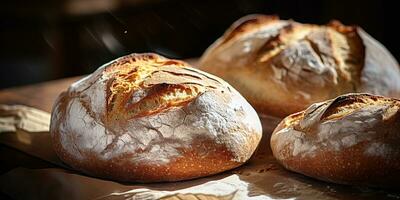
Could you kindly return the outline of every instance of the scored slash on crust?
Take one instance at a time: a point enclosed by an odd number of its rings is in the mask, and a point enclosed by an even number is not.
[[[105,74],[110,77],[107,83],[107,120],[117,121],[146,116],[163,111],[172,107],[182,106],[207,90],[217,88],[213,85],[204,85],[197,82],[205,78],[201,75],[189,71],[185,73],[187,64],[179,61],[172,60],[168,60],[160,56],[149,54],[134,57],[132,56],[125,57],[114,63],[105,70]],[[157,84],[145,82],[151,79],[157,73],[164,73],[162,77],[173,76],[185,76],[185,82],[175,83],[161,83]],[[130,101],[136,92],[143,93],[139,100],[135,102]],[[165,69],[167,65],[169,68]]]
[[[342,94],[357,92],[365,92],[377,94],[382,94],[365,87],[365,76],[369,76],[371,66],[366,63],[368,61],[365,37],[358,26],[346,26],[337,21],[333,21],[325,25],[320,25],[301,23],[291,20],[280,20],[278,16],[256,15],[249,15],[238,20],[212,45],[206,51],[199,62],[203,70],[212,73],[225,79],[243,94],[256,109],[264,114],[283,117],[304,109],[313,103],[327,100]]]

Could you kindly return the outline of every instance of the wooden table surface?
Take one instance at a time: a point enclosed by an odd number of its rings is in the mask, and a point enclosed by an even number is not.
[[[54,101],[57,97],[63,90],[67,89],[69,85],[81,77],[71,77],[73,78],[68,78],[46,82],[37,84],[31,85],[0,90],[0,104],[20,104],[34,107],[45,111],[50,112]]]

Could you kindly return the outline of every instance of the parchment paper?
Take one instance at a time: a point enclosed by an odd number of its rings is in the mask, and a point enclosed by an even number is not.
[[[269,136],[279,119],[262,115],[264,134],[262,142],[250,161],[241,167],[218,175],[193,180],[167,183],[144,184],[136,183],[120,183],[84,175],[70,169],[59,160],[52,149],[49,133],[43,124],[49,124],[48,114],[38,110],[22,106],[13,106],[6,109],[0,109],[0,121],[8,118],[7,123],[0,123],[0,143],[10,146],[59,166],[61,168],[34,169],[16,168],[0,176],[0,187],[2,192],[16,199],[129,199],[149,200],[154,199],[183,200],[244,199],[400,199],[400,194],[396,191],[388,191],[377,189],[355,187],[331,184],[315,180],[283,169],[272,157],[269,147]],[[31,113],[42,113],[41,117]],[[31,124],[28,126],[21,126],[21,124]],[[17,114],[22,112],[26,114]]]

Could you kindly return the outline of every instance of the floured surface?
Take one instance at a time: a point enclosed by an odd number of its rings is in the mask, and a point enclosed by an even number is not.
[[[367,95],[362,95],[348,94],[326,102],[313,104],[303,112],[288,118],[284,121],[285,127],[275,133],[276,149],[284,149],[288,144],[292,153],[288,155],[286,151],[278,151],[277,156],[282,159],[293,156],[312,157],[322,149],[339,152],[352,147],[360,143],[367,143],[364,152],[366,156],[378,156],[385,157],[398,151],[395,145],[388,143],[386,137],[391,138],[393,142],[397,141],[397,130],[393,130],[396,126],[391,127],[390,123],[395,119],[399,109],[399,104],[397,100],[389,100],[380,97],[376,99]],[[351,95],[355,96],[353,101]]]
[[[355,27],[348,27],[340,24],[332,24],[324,26],[297,23],[291,20],[280,20],[276,17],[263,15],[250,15],[237,20],[214,44],[209,47],[200,60],[200,65],[202,69],[218,76],[229,82],[242,93],[259,112],[283,117],[289,114],[300,111],[312,103],[332,98],[340,94],[358,91],[359,78],[362,68],[364,55],[362,41],[358,36]]]
[[[283,117],[293,113],[301,111],[313,103],[324,101],[345,93],[356,92],[364,92],[392,97],[400,97],[400,72],[398,64],[389,51],[360,28],[355,26],[346,26],[337,21],[333,21],[326,25],[305,24],[289,20],[279,20],[278,16],[256,15],[248,15],[238,20],[215,42],[203,54],[199,64],[201,69],[218,76],[230,83],[249,101],[258,112]]]

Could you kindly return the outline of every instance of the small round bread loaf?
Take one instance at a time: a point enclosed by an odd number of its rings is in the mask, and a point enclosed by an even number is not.
[[[271,138],[271,147],[275,158],[287,169],[318,179],[341,184],[365,185],[381,187],[400,187],[400,100],[385,97],[366,94],[348,94],[320,103],[313,104],[304,111],[286,117],[275,130]]]
[[[260,121],[255,111],[245,99],[234,89],[221,79],[191,67],[185,62],[167,59],[155,54],[133,54],[118,59],[106,64],[87,77],[71,85],[69,89],[60,95],[53,108],[50,130],[55,151],[64,162],[76,169],[91,175],[122,181],[137,181],[141,182],[172,181],[196,178],[217,173],[237,167],[247,161],[255,150],[261,138],[262,132]]]
[[[200,63],[201,69],[224,79],[239,91],[255,108],[260,113],[280,117],[286,116],[304,109],[313,103],[324,101],[347,93],[362,92],[393,97],[400,97],[400,73],[398,64],[391,54],[378,42],[358,27],[352,26],[345,26],[336,21],[324,26],[308,24],[303,24],[289,20],[281,20],[277,17],[261,15],[251,15],[238,20],[226,31],[224,35],[208,48],[202,57]]]

